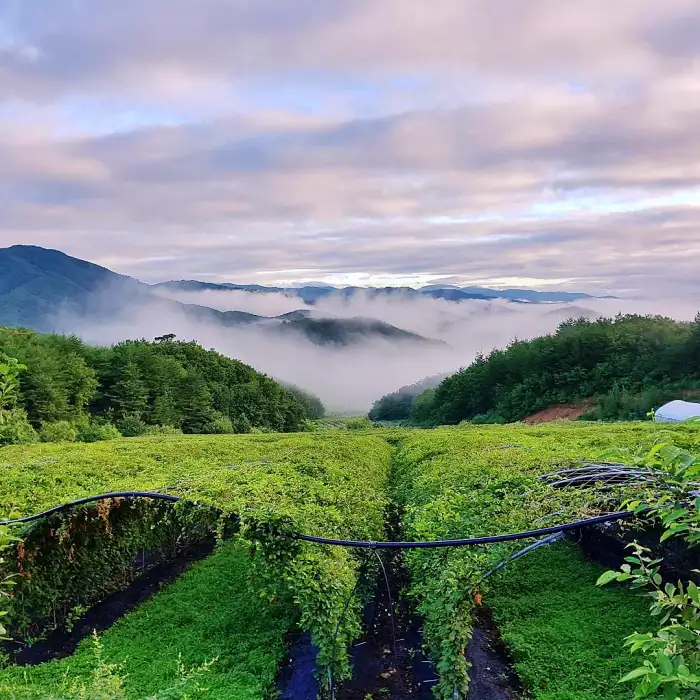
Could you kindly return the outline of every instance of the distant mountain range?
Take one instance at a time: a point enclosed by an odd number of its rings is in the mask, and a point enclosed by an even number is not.
[[[291,287],[282,287],[255,285],[241,285],[229,283],[212,283],[193,280],[181,280],[158,283],[154,287],[175,292],[220,291],[241,291],[265,294],[275,293],[298,298],[308,305],[312,305],[321,299],[332,297],[348,299],[360,295],[373,299],[385,296],[399,296],[407,298],[426,297],[456,302],[468,300],[484,300],[503,299],[515,302],[540,303],[566,303],[595,297],[584,293],[555,291],[547,292],[524,289],[511,289],[499,290],[482,287],[458,287],[449,285],[443,286],[432,285],[420,288],[404,287],[390,287],[370,288],[353,286],[343,287],[333,287],[325,284]]]
[[[21,326],[45,332],[70,332],[85,322],[106,322],[130,316],[135,310],[146,305],[155,313],[178,313],[190,321],[211,323],[221,327],[244,327],[255,328],[269,336],[271,340],[302,338],[318,345],[349,346],[371,339],[425,345],[446,345],[443,341],[423,337],[372,318],[340,318],[320,317],[308,308],[274,317],[267,317],[235,310],[221,311],[200,305],[184,303],[162,297],[163,285],[152,286],[85,261],[71,257],[59,251],[20,245],[0,249],[0,325]],[[209,288],[205,283],[184,283],[187,290]],[[246,291],[268,291],[265,287],[254,287]],[[233,285],[229,288],[244,288]]]

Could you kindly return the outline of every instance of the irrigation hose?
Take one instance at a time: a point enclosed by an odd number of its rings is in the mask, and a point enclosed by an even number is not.
[[[640,514],[630,511],[619,511],[559,525],[513,533],[459,539],[428,541],[362,541],[335,539],[288,532],[287,537],[307,542],[334,546],[375,549],[424,549],[446,547],[471,546],[534,538],[578,529],[584,527],[607,522],[611,522],[635,517]],[[14,519],[0,521],[0,526],[7,526],[22,523],[28,523],[77,506],[98,501],[116,498],[144,498],[174,502],[183,501],[179,496],[154,492],[128,491],[105,493],[80,499],[66,503],[36,514]],[[232,520],[238,520],[239,516],[231,515]]]

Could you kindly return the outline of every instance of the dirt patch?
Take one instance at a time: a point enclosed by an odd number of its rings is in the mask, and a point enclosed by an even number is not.
[[[561,404],[556,406],[552,406],[537,412],[521,420],[521,422],[532,425],[559,420],[577,420],[592,407],[592,403],[588,402],[581,402],[579,403]]]
[[[44,640],[29,645],[19,642],[9,642],[4,645],[4,649],[16,665],[34,665],[66,657],[72,654],[80,642],[95,631],[102,632],[110,627],[127,613],[159,591],[161,587],[178,577],[194,562],[202,559],[210,554],[214,548],[215,541],[213,537],[190,547],[171,560],[154,566],[149,572],[135,580],[129,587],[108,597],[91,608],[72,624],[71,629],[60,629],[53,632]]]
[[[480,607],[475,614],[473,635],[467,650],[467,657],[471,664],[469,689],[467,700],[520,700],[523,696],[519,681],[508,658],[506,649],[488,608]]]
[[[352,678],[336,690],[336,700],[400,700],[433,698],[431,689],[438,677],[420,650],[420,635],[417,621],[411,617],[407,602],[400,594],[407,581],[407,575],[400,555],[390,552],[384,559],[389,585],[388,591],[384,575],[380,569],[373,600],[365,608],[365,635],[351,648]]]

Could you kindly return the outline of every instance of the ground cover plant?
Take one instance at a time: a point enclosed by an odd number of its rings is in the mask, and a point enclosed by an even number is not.
[[[343,605],[356,581],[360,561],[351,550],[312,545],[281,537],[281,533],[300,532],[352,539],[382,539],[391,453],[388,443],[372,436],[333,433],[324,435],[190,436],[147,438],[88,444],[53,444],[5,447],[0,454],[0,512],[26,514],[91,494],[124,490],[150,490],[176,494],[202,505],[216,507],[224,515],[232,512],[241,516],[240,533],[254,553],[252,577],[259,593],[269,599],[291,595],[298,609],[302,628],[310,631],[319,651],[319,665],[322,670],[333,663],[338,678],[348,671],[346,648],[359,631],[361,603],[357,598],[351,603],[336,634],[336,627]],[[14,600],[31,600],[33,579],[18,576],[17,589],[27,592]],[[65,541],[67,562],[73,544],[69,537]],[[31,568],[31,562],[21,562],[25,576]]]
[[[402,523],[405,539],[448,539],[524,530],[567,522],[614,508],[593,493],[574,490],[554,490],[538,478],[542,473],[575,465],[581,459],[599,459],[602,452],[616,445],[636,445],[650,440],[656,428],[642,424],[603,426],[574,424],[531,428],[525,426],[475,427],[415,432],[404,438],[395,458],[394,497],[405,510]],[[411,551],[405,555],[412,582],[412,592],[424,621],[425,643],[441,677],[436,696],[446,699],[465,695],[467,688],[467,663],[463,653],[471,634],[472,614],[475,602],[488,595],[490,580],[483,575],[515,550],[528,543],[502,543],[474,548]],[[697,448],[700,431],[689,425],[669,431],[680,444]],[[619,679],[605,674],[604,681],[613,687]],[[548,672],[557,674],[551,665]]]
[[[630,700],[630,688],[617,682],[636,665],[622,642],[627,635],[645,632],[653,626],[646,602],[622,588],[599,589],[594,586],[604,568],[585,559],[576,545],[568,542],[560,542],[539,549],[507,566],[490,580],[484,602],[491,610],[514,664],[515,671],[531,700]]]
[[[98,640],[99,655],[95,653],[95,641],[87,637],[71,657],[33,667],[8,666],[0,670],[0,697],[9,700],[85,700],[92,698],[103,700],[142,700],[147,697],[168,700],[203,697],[209,700],[265,700],[273,690],[278,667],[285,653],[285,636],[295,623],[295,611],[291,600],[269,601],[259,599],[248,587],[250,558],[241,543],[227,542],[206,560],[193,565],[183,576],[121,620]]]

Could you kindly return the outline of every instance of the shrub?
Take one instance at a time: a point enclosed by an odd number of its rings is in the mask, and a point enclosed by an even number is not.
[[[0,445],[25,444],[37,442],[37,433],[29,422],[25,411],[20,409],[0,410]]]
[[[111,423],[105,422],[92,421],[78,426],[78,441],[91,443],[122,438],[122,433]]]
[[[39,438],[41,442],[51,443],[64,442],[75,442],[78,437],[78,433],[75,427],[69,421],[57,421],[44,423],[39,433]]]
[[[210,430],[211,434],[232,434],[236,432],[235,427],[229,417],[221,415],[214,418],[211,423]]]
[[[148,427],[144,421],[137,414],[132,414],[124,417],[118,424],[118,428],[121,434],[125,437],[137,437],[146,434]]]
[[[363,417],[351,418],[346,421],[346,425],[347,429],[352,430],[360,430],[372,428],[372,422],[368,416],[361,416]]]
[[[492,412],[488,412],[490,413],[476,415],[471,419],[471,423],[476,425],[493,424],[505,424],[506,420],[501,416]]]
[[[168,425],[152,425],[146,427],[144,434],[151,436],[157,435],[158,436],[179,435],[183,434],[181,429]]]

